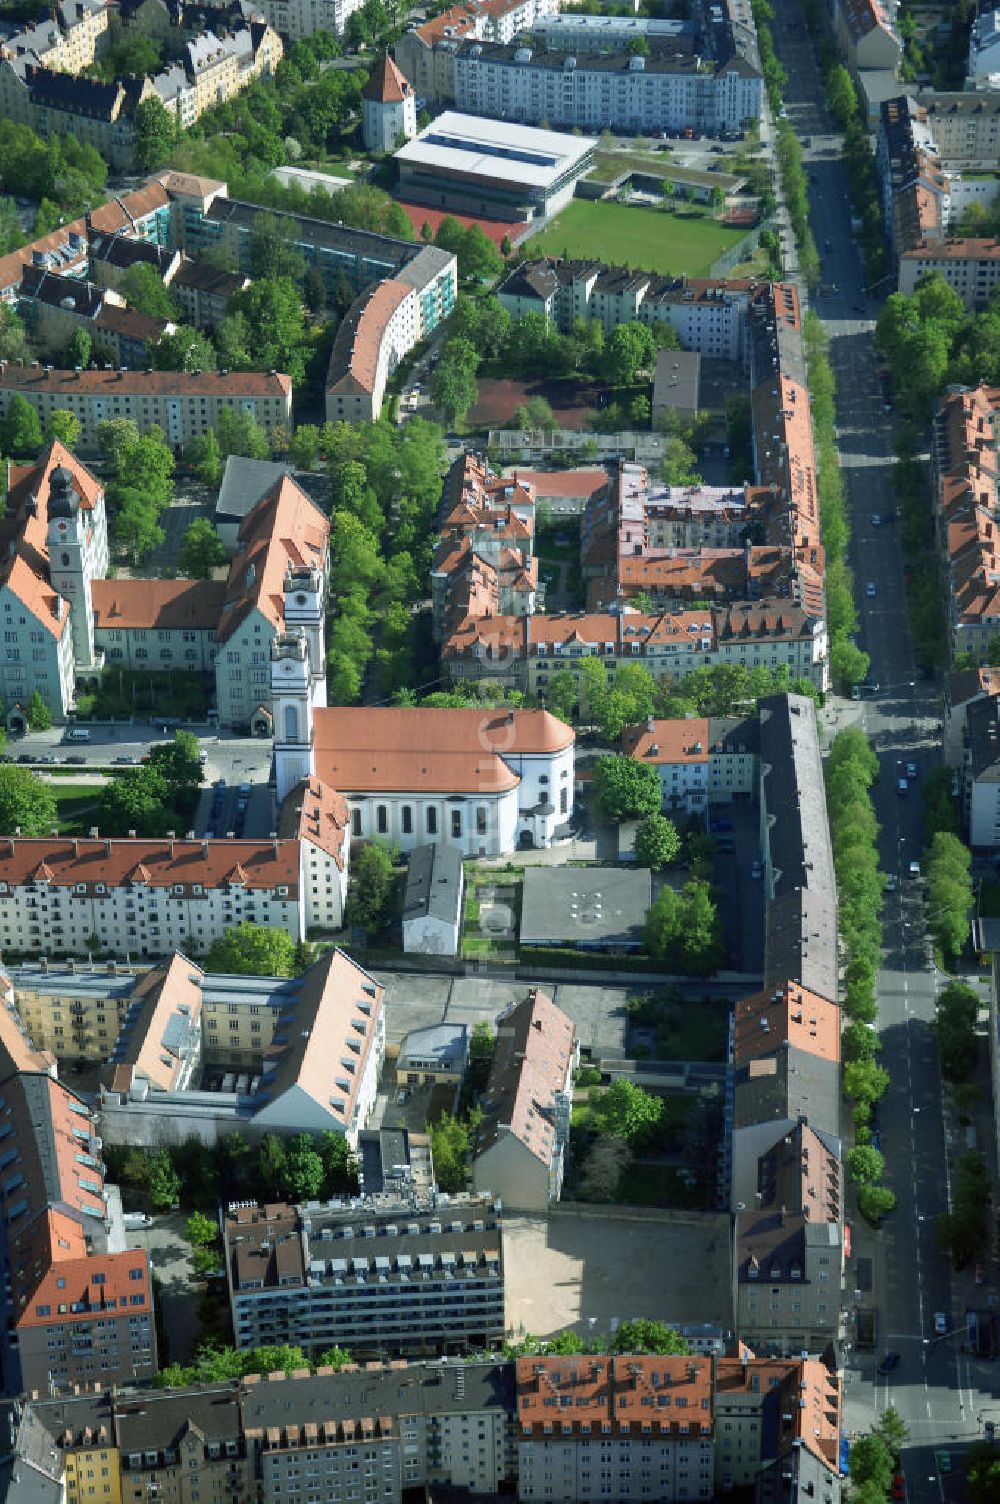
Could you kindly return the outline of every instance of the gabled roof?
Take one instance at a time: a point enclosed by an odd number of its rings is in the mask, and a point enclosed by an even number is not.
[[[399,104],[413,94],[411,86],[392,58],[387,53],[376,64],[362,92],[362,99],[383,104]]]
[[[513,1005],[498,1021],[496,1044],[487,1087],[482,1101],[483,1119],[476,1147],[477,1157],[486,1153],[506,1134],[516,1137],[532,1155],[548,1167],[556,1144],[555,1099],[566,1083],[575,1047],[575,1028],[571,1019],[543,992],[533,987],[521,1002]]]
[[[332,949],[299,977],[285,985],[286,998],[266,1057],[258,1099],[267,1098],[264,1112],[286,1092],[294,1088],[312,1098],[326,1112],[332,1112],[345,1129],[351,1125],[359,1087],[376,1037],[378,1020],[383,1004],[384,988],[341,949]]]
[[[226,585],[223,581],[134,579],[123,578],[92,581],[92,594],[95,628],[99,629],[193,630],[214,631],[221,619],[226,599]]]
[[[324,707],[314,711],[316,771],[321,780],[349,795],[384,790],[458,794],[488,790],[493,794],[516,787],[520,780],[510,762],[526,755],[549,755],[574,744],[573,730],[544,710],[441,709],[424,707]]]
[[[232,562],[226,587],[226,600],[217,631],[220,644],[228,640],[255,606],[276,628],[282,627],[284,620],[283,584],[288,567],[315,566],[321,569],[325,566],[331,523],[289,475],[282,475],[266,492],[239,525],[237,552]]]

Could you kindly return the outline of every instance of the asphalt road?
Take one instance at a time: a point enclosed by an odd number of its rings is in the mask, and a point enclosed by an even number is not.
[[[90,771],[139,761],[149,748],[173,739],[174,729],[163,731],[160,724],[143,722],[133,724],[95,724],[89,727],[92,736],[88,742],[68,742],[63,727],[8,740],[4,754],[17,760],[27,758],[41,770],[50,765],[65,767],[69,757],[82,760],[69,766],[68,771],[84,777]],[[221,777],[231,785],[258,780],[266,784],[269,775],[272,747],[270,740],[234,737],[206,725],[184,727],[194,732],[207,756],[204,775],[209,783]]]
[[[875,698],[855,708],[880,760],[880,779],[874,790],[883,869],[896,879],[884,908],[884,965],[879,978],[880,1036],[892,1083],[879,1108],[878,1129],[897,1208],[877,1234],[854,1217],[854,1255],[872,1258],[872,1292],[852,1290],[854,1265],[847,1266],[845,1430],[864,1430],[890,1404],[902,1415],[912,1438],[902,1457],[908,1497],[919,1504],[959,1497],[961,1489],[961,1445],[981,1435],[979,1416],[996,1405],[993,1366],[970,1358],[962,1351],[970,1278],[952,1275],[950,1260],[937,1248],[936,1221],[950,1207],[952,1155],[935,1041],[930,1028],[939,981],[926,937],[923,880],[909,875],[909,863],[922,857],[920,783],[940,756],[937,688],[917,677],[906,613],[901,550],[891,485],[893,417],[885,409],[874,358],[873,333],[878,307],[866,294],[863,265],[850,228],[848,184],[827,114],[813,52],[795,0],[778,0],[774,40],[789,77],[786,105],[795,132],[812,140],[803,153],[810,180],[811,222],[822,263],[823,291],[813,300],[828,333],[837,389],[837,440],[853,524],[852,555],[860,620],[859,643],[871,657],[871,679],[880,686]],[[877,1307],[879,1322],[878,1348],[872,1354],[854,1350],[852,1317],[856,1302]],[[900,1359],[888,1376],[877,1375],[880,1356],[890,1348]],[[902,793],[897,783],[908,762],[916,764],[917,776]],[[936,1312],[943,1313],[948,1332],[935,1335]]]

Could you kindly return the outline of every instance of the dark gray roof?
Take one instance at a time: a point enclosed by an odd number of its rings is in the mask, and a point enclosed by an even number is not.
[[[176,254],[150,241],[133,238],[118,232],[111,234],[99,234],[90,239],[90,252],[92,259],[102,261],[120,268],[128,268],[137,263],[150,265],[162,275],[168,270]]]
[[[836,895],[798,888],[773,898],[766,906],[764,984],[767,988],[781,988],[790,980],[795,980],[809,990],[832,1001],[838,1001],[838,945]]]
[[[986,697],[968,702],[965,709],[966,725],[966,740],[969,772],[974,780],[992,783],[1000,782],[1000,701],[994,697]]]
[[[119,1446],[123,1454],[145,1450],[160,1450],[174,1446],[189,1424],[195,1425],[207,1441],[237,1439],[240,1434],[238,1394],[234,1386],[222,1385],[181,1391],[146,1391],[117,1400],[115,1416]]]
[[[784,694],[766,697],[759,702],[761,768],[775,896],[782,896],[799,887],[830,896],[835,895],[835,877],[825,797],[825,787],[814,705],[808,697]]]
[[[496,1410],[514,1413],[514,1363],[500,1361],[479,1363],[411,1365],[405,1368],[371,1367],[358,1371],[264,1383],[246,1389],[243,1405],[246,1429],[286,1427],[292,1420],[297,1426],[327,1420],[392,1417],[402,1414],[438,1414]]]
[[[462,883],[462,861],[460,853],[451,846],[425,844],[416,848],[410,853],[403,912],[403,921],[425,918],[434,918],[446,923],[453,923],[458,916]]]
[[[405,1072],[409,1061],[433,1059],[440,1069],[463,1070],[467,1056],[467,1025],[458,1023],[441,1023],[408,1032],[402,1041],[397,1062],[397,1072]]]
[[[65,308],[84,318],[94,319],[104,305],[105,292],[95,284],[72,276],[66,276],[35,266],[29,265],[24,267],[19,292],[20,297],[54,307]]]
[[[292,473],[292,464],[252,459],[241,456],[229,455],[227,460],[216,504],[216,520],[242,521],[283,475]]]
[[[684,409],[698,409],[699,402],[701,356],[695,352],[677,350],[661,349],[657,355],[653,388],[652,404],[654,409],[663,406],[676,407]]]
[[[755,716],[745,717],[710,717],[708,723],[708,742],[710,750],[723,749],[731,753],[743,752],[757,754],[760,746],[759,722]]]
[[[752,1061],[737,1069],[735,1076],[735,1107],[734,1126],[738,1129],[769,1121],[806,1118],[814,1129],[838,1138],[840,1131],[840,1067],[838,1061],[830,1061],[793,1047],[784,1047],[773,1056]]]
[[[173,280],[173,286],[187,287],[216,296],[230,297],[243,288],[246,279],[242,274],[215,267],[205,262],[184,259]]]

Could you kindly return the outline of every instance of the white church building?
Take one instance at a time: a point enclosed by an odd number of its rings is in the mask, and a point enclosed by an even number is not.
[[[405,851],[426,843],[449,845],[466,857],[505,855],[518,849],[547,848],[568,825],[573,813],[575,736],[571,728],[544,710],[458,709],[415,707],[317,707],[313,703],[308,645],[303,633],[282,633],[272,641],[271,656],[276,791],[279,803],[306,778],[314,777],[346,798],[353,839],[383,839]]]

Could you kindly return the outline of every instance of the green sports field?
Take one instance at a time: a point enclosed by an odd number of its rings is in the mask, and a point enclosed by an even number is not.
[[[685,211],[670,213],[655,209],[600,201],[573,200],[544,232],[526,242],[531,254],[568,255],[575,258],[594,258],[609,264],[624,265],[664,273],[706,276],[715,259],[743,236],[747,231],[722,225],[712,218]]]

